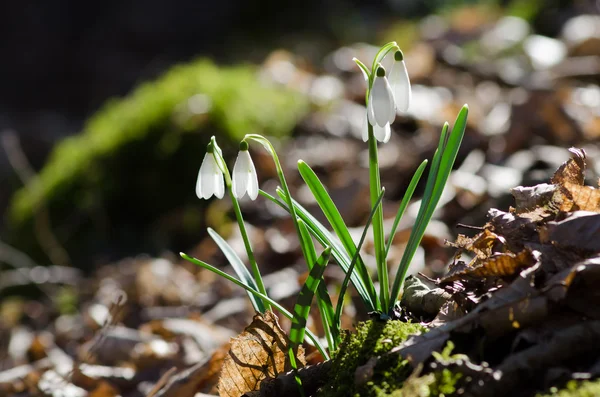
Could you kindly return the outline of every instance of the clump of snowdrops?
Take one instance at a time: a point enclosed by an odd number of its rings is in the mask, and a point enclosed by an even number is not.
[[[377,142],[384,144],[390,140],[392,124],[398,112],[406,112],[410,106],[411,88],[403,54],[395,42],[390,42],[379,49],[370,68],[356,58],[354,60],[362,72],[367,83],[365,121],[362,136],[369,148],[369,175],[371,212],[357,246],[352,239],[349,230],[326,189],[310,166],[301,160],[298,161],[298,170],[326,217],[329,225],[321,224],[291,196],[278,156],[271,142],[262,135],[247,134],[240,143],[240,149],[231,174],[215,138],[209,143],[197,178],[196,193],[200,199],[208,199],[214,196],[221,199],[228,190],[248,258],[250,269],[219,234],[209,228],[208,232],[220,248],[235,271],[237,278],[226,273],[205,262],[182,253],[182,257],[227,279],[246,290],[255,310],[262,313],[273,308],[292,320],[290,358],[295,368],[295,349],[307,337],[326,359],[340,344],[340,318],[347,286],[350,282],[356,289],[367,311],[380,313],[381,318],[390,318],[394,313],[407,270],[439,201],[457,155],[465,131],[468,109],[466,105],[460,110],[452,130],[446,122],[442,129],[438,147],[432,159],[420,208],[394,279],[390,286],[389,271],[386,260],[397,227],[428,162],[424,160],[416,170],[401,202],[388,237],[384,236],[382,201],[385,189],[381,186]],[[291,216],[309,272],[309,276],[298,297],[292,314],[267,295],[245,225],[239,201],[246,193],[252,201],[260,195],[285,209]],[[257,174],[248,149],[252,143],[258,143],[269,153],[275,164],[280,184],[276,191],[278,198],[260,189]],[[322,280],[326,265],[336,262],[346,274],[335,307]],[[371,225],[373,232],[378,289],[360,254],[360,250]],[[305,328],[313,296],[316,296],[325,334],[326,348],[318,337]],[[391,70],[387,72],[381,64],[385,57],[393,57]]]

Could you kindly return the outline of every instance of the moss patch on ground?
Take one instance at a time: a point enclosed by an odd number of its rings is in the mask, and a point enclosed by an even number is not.
[[[568,382],[564,388],[560,389],[556,388],[552,388],[548,393],[544,394],[538,394],[537,397],[591,397],[600,396],[600,378],[595,380],[587,381],[580,381],[572,380]]]
[[[370,380],[360,386],[356,386],[355,373],[358,367],[366,364],[370,358],[380,356],[402,343],[410,335],[425,332],[425,328],[418,324],[406,323],[398,321],[369,321],[358,324],[356,333],[347,333],[338,353],[333,360],[330,380],[319,392],[319,396],[345,397],[350,396],[382,396],[400,388],[405,379],[409,376],[411,369],[407,362],[394,355],[380,359]]]

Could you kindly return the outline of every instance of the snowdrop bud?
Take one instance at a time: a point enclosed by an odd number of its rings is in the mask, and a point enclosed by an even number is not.
[[[385,69],[379,65],[370,93],[368,107],[368,113],[369,123],[372,125],[377,125],[383,128],[386,124],[391,123],[395,120],[395,106],[394,97],[389,83],[385,75]]]
[[[196,186],[196,194],[199,199],[209,199],[213,194],[219,199],[223,197],[224,193],[224,183],[222,170],[220,169],[215,160],[213,152],[214,149],[212,144],[209,144],[198,174]]]
[[[397,110],[406,113],[410,105],[411,97],[411,87],[409,78],[404,60],[403,52],[399,50],[394,55],[394,63],[391,70],[389,81],[389,83],[392,89]]]
[[[243,141],[240,144],[240,150],[233,169],[232,184],[232,191],[234,196],[238,199],[242,198],[247,192],[250,199],[255,200],[258,195],[258,181],[255,167],[248,150],[248,146],[247,142]]]

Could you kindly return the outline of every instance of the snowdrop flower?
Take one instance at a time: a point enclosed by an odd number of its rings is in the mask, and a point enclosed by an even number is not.
[[[233,169],[232,186],[233,196],[240,200],[247,192],[250,199],[255,200],[258,195],[258,182],[256,170],[248,150],[248,143],[243,140],[240,144],[240,150]]]
[[[377,125],[373,125],[373,132],[375,137],[379,142],[386,143],[388,142],[391,136],[391,128],[389,123],[384,127],[380,127]],[[367,117],[365,117],[362,132],[362,138],[364,142],[368,142],[368,124]]]
[[[223,173],[216,162],[213,152],[213,145],[209,144],[198,174],[196,186],[196,194],[198,198],[209,199],[213,194],[219,199],[224,196],[224,184]]]
[[[369,123],[374,126],[377,125],[383,128],[387,125],[393,123],[396,115],[394,97],[389,83],[385,75],[385,70],[382,66],[378,66],[369,97],[367,113]]]
[[[394,61],[389,78],[389,83],[392,89],[397,110],[406,113],[410,105],[411,97],[411,86],[402,51],[399,50],[394,53]]]

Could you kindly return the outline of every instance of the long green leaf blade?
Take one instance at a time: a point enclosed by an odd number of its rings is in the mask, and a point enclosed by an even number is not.
[[[310,311],[313,297],[321,280],[324,271],[329,261],[331,254],[331,248],[327,247],[316,261],[310,272],[308,277],[299,294],[294,309],[294,315],[292,321],[292,325],[289,336],[291,342],[295,345],[300,344],[304,339],[307,319]]]
[[[428,161],[424,160],[417,169],[414,174],[404,195],[400,205],[393,223],[386,247],[385,252],[385,258],[387,258],[394,237],[398,226],[407,207],[411,200],[417,185],[420,180]]]
[[[426,228],[432,217],[436,207],[442,195],[445,185],[450,174],[464,136],[468,114],[468,107],[466,104],[458,114],[451,132],[448,136],[447,133],[447,122],[440,138],[440,146],[442,149],[437,151],[429,174],[425,193],[415,225],[412,230],[407,247],[404,253],[396,275],[391,295],[390,307],[387,309],[390,313],[398,296],[408,267],[423,236]]]
[[[211,237],[219,247],[234,270],[242,282],[249,287],[258,290],[256,283],[249,271],[243,262],[228,243],[216,232],[212,228],[207,228],[208,232]],[[262,300],[257,298],[254,294],[248,292],[249,298],[254,308],[257,312],[264,313],[265,311],[265,306]]]
[[[348,268],[350,267],[351,259],[347,254],[338,239],[332,234],[304,208],[300,204],[293,200],[294,205],[298,216],[305,222],[313,235],[323,247],[331,246],[332,250],[332,255],[336,261],[346,274]],[[372,311],[377,308],[373,305],[367,292],[366,287],[362,284],[362,280],[356,272],[351,272],[351,280],[368,311]],[[259,189],[260,194],[285,210],[289,212],[286,205],[269,194]],[[278,188],[277,193],[284,200],[285,193]]]
[[[317,301],[320,314],[325,332],[330,352],[336,350],[339,339],[339,328],[333,323],[334,315],[333,306],[325,284],[322,279],[317,288]],[[317,256],[315,247],[311,235],[305,222],[299,218],[298,220],[298,224],[300,231],[301,243],[305,245],[306,247],[305,257],[308,263],[309,271],[313,270],[314,265],[317,261]]]
[[[383,198],[385,191],[383,187],[380,196],[379,196],[375,206],[373,208],[370,213],[362,233],[357,249],[357,251],[353,258],[347,273],[346,274],[341,287],[335,313],[334,319],[334,323],[338,328],[342,327],[340,321],[344,298],[350,279],[352,273],[358,257],[358,253],[362,247],[366,238],[367,233],[372,220],[377,208],[381,202]]]
[[[293,319],[293,315],[278,303],[269,297],[259,292],[254,288],[250,287],[234,277],[207,263],[192,257],[191,257],[184,253],[180,253],[180,256],[184,259],[192,263],[208,270],[230,281],[261,299],[268,302],[287,318],[291,320]],[[310,330],[306,330],[306,335],[327,361],[329,359],[329,355],[327,354],[326,350],[321,344],[316,336]]]
[[[298,169],[303,179],[311,191],[321,209],[325,215],[331,226],[343,245],[349,257],[354,256],[357,251],[354,242],[342,217],[325,188],[314,171],[304,162],[300,160],[298,163]],[[356,265],[356,269],[366,288],[372,302],[377,302],[377,296],[375,288],[367,269],[359,253]]]

